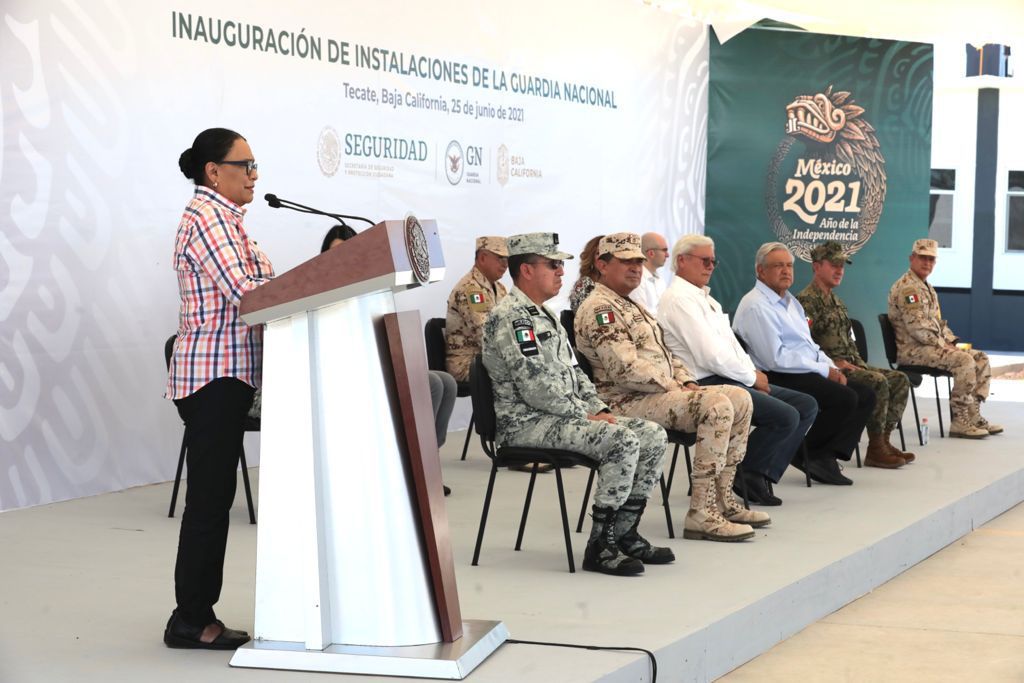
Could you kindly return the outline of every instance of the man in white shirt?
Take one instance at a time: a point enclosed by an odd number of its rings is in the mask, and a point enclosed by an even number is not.
[[[634,290],[630,297],[633,301],[642,305],[654,316],[656,313],[660,297],[666,289],[666,284],[659,275],[658,271],[666,262],[669,251],[665,237],[651,231],[641,236],[641,248],[646,258],[640,286]]]
[[[747,454],[741,465],[750,501],[774,506],[781,503],[766,482],[778,482],[817,415],[817,403],[812,397],[800,392],[769,384],[766,375],[756,369],[751,359],[738,342],[720,305],[710,294],[708,284],[717,264],[713,240],[703,235],[686,235],[674,244],[670,263],[676,277],[661,298],[657,313],[667,345],[674,355],[690,368],[701,385],[729,384],[746,388],[753,401],[752,424],[755,428],[748,441]]]
[[[849,461],[877,401],[874,392],[869,385],[850,380],[812,339],[805,310],[789,289],[793,283],[793,256],[786,244],[772,242],[761,245],[755,257],[756,284],[741,300],[734,317],[733,330],[748,345],[749,353],[756,366],[764,371],[772,383],[809,394],[818,402],[818,415],[806,438],[807,461],[793,463],[805,468],[811,478],[827,484],[849,485],[853,482],[841,473],[837,459]]]

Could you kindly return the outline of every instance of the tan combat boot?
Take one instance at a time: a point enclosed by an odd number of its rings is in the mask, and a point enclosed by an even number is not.
[[[715,486],[715,478],[710,476],[692,478],[691,506],[684,520],[683,539],[706,540],[729,542],[745,540],[754,536],[753,528],[745,524],[735,524],[725,519],[719,511],[717,501],[718,496]]]
[[[980,406],[983,400],[979,398],[976,403],[977,416],[975,421],[973,424],[977,427],[985,430],[991,435],[999,434],[1004,431],[1003,426],[989,422],[980,414]]]
[[[981,439],[987,437],[989,434],[988,430],[974,425],[981,418],[978,410],[977,403],[972,402],[967,406],[962,406],[954,410],[953,417],[949,430],[949,437],[954,438]]]
[[[891,429],[883,432],[883,438],[884,444],[892,454],[901,457],[908,464],[916,460],[915,454],[911,452],[901,451],[892,444],[891,439],[892,431]]]
[[[865,466],[889,469],[895,469],[901,467],[905,464],[904,458],[898,455],[893,454],[890,450],[888,440],[884,437],[882,433],[868,433],[869,442],[864,461]]]
[[[726,466],[716,479],[716,485],[719,508],[722,514],[728,521],[738,524],[746,524],[755,529],[767,526],[772,522],[770,516],[765,512],[746,509],[735,497],[732,489],[736,474],[736,466]]]

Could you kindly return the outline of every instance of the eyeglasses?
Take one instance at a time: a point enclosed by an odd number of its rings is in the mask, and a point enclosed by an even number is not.
[[[250,176],[253,172],[258,170],[258,164],[254,160],[251,159],[247,160],[225,160],[218,163],[223,164],[230,165],[245,169],[246,176]]]
[[[545,260],[537,260],[526,262],[530,265],[537,265],[544,264],[548,266],[552,271],[557,270],[563,268],[565,261],[559,260],[543,259]]]
[[[715,267],[721,263],[720,260],[713,257],[702,257],[691,254],[686,254],[684,255],[692,258],[696,258],[700,260],[705,268],[711,268]]]

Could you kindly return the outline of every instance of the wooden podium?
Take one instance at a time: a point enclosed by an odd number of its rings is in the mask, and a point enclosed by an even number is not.
[[[243,296],[240,317],[249,325],[265,324],[254,640],[234,653],[231,666],[456,679],[462,679],[504,642],[509,633],[502,622],[461,620],[443,493],[419,313],[395,313],[394,293],[443,278],[443,255],[434,221],[403,220],[382,222]]]

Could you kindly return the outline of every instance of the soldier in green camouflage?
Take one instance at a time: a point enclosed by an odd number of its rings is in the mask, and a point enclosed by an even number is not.
[[[575,321],[578,348],[592,364],[598,394],[618,413],[652,420],[667,428],[697,433],[692,472],[692,497],[684,523],[684,538],[717,541],[739,541],[754,537],[753,528],[766,526],[771,522],[767,513],[745,509],[731,491],[737,467],[745,455],[753,404],[747,391],[731,385],[700,386],[692,374],[666,347],[660,323],[645,307],[630,298],[640,285],[645,261],[639,234],[616,233],[605,236],[600,242],[596,264],[601,274],[600,281],[578,310]]]
[[[573,257],[559,250],[557,234],[533,233],[508,237],[509,269],[515,287],[492,311],[483,328],[483,362],[493,382],[498,445],[564,449],[588,456],[597,462],[597,487],[594,495],[593,526],[584,556],[583,569],[618,575],[642,574],[645,564],[663,564],[675,560],[671,549],[654,547],[638,533],[638,523],[661,470],[667,438],[662,427],[642,419],[613,416],[578,365],[564,329],[545,302],[560,292],[564,260]]]
[[[905,409],[910,387],[909,381],[903,372],[869,366],[857,350],[852,326],[846,306],[834,291],[842,282],[846,265],[852,264],[838,242],[830,241],[814,247],[811,251],[814,279],[797,297],[805,311],[813,340],[841,371],[851,380],[871,387],[876,397],[875,407],[867,422],[869,443],[864,462],[867,466],[894,469],[915,460],[914,454],[900,451],[891,444],[890,439]]]
[[[954,382],[949,401],[952,417],[949,432],[950,437],[978,439],[1001,433],[1004,427],[987,421],[980,413],[980,406],[988,397],[991,372],[988,356],[982,351],[956,346],[960,340],[951,330],[942,316],[937,293],[927,279],[935,265],[938,253],[938,243],[933,239],[919,239],[914,242],[909,258],[910,264],[909,270],[893,284],[889,294],[888,313],[894,332],[897,348],[897,359],[900,364],[929,366],[946,370],[952,373]]]

